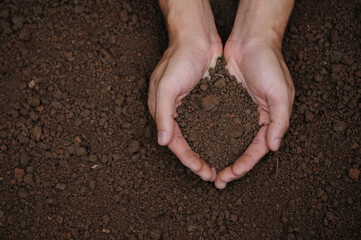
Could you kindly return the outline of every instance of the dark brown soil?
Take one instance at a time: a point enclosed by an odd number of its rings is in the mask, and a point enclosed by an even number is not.
[[[218,58],[216,67],[209,70],[210,74],[210,80],[208,77],[201,80],[200,84],[182,101],[182,104],[178,110],[179,117],[177,121],[185,137],[194,151],[203,159],[218,171],[233,163],[245,151],[252,141],[256,134],[258,129],[258,117],[257,106],[253,103],[246,90],[238,83],[234,76],[230,76],[225,67],[226,61]]]
[[[156,1],[15,1],[5,0],[0,3],[0,239],[280,239],[361,239],[360,177],[361,161],[361,51],[360,47],[361,1],[297,1],[283,43],[284,57],[294,79],[296,94],[289,130],[279,151],[266,156],[243,178],[228,185],[226,189],[219,191],[211,183],[203,181],[188,171],[167,148],[158,146],[155,125],[147,109],[147,96],[149,76],[167,47],[166,29]],[[229,34],[237,4],[235,0],[230,3],[218,0],[211,2],[223,40]],[[241,151],[239,143],[227,147]]]

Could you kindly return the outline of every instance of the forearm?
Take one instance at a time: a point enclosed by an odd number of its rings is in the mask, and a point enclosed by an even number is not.
[[[278,43],[281,44],[286,26],[294,5],[294,0],[241,0],[238,9],[234,25],[230,39],[245,40],[248,38],[261,37],[269,38]]]
[[[217,31],[214,23],[214,19],[209,2],[208,0],[159,0],[159,4],[165,19],[167,26],[170,42],[173,39],[181,37],[187,37],[192,35],[197,36],[200,34],[206,34],[213,39],[213,33]]]

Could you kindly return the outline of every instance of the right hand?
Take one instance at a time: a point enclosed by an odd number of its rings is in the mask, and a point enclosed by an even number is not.
[[[209,181],[214,181],[216,177],[216,170],[212,168],[193,151],[191,149],[183,136],[177,123],[174,118],[177,117],[177,109],[181,104],[182,99],[197,85],[202,77],[206,72],[211,62],[215,62],[217,58],[222,55],[222,46],[221,41],[210,43],[209,39],[203,40],[199,39],[199,35],[186,39],[173,39],[151,76],[149,90],[148,105],[152,116],[156,122],[158,134],[158,143],[163,146],[167,145],[172,152],[176,155],[183,165],[187,167],[204,180]]]

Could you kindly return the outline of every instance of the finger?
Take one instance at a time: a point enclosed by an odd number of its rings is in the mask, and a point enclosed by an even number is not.
[[[290,109],[289,102],[287,98],[278,97],[273,100],[270,100],[269,109],[270,124],[269,124],[266,136],[268,147],[273,151],[277,151],[280,146],[281,140],[289,126]]]
[[[168,85],[165,85],[160,83],[157,90],[156,98],[155,115],[155,119],[157,127],[158,137],[158,143],[164,146],[169,144],[173,137],[174,129],[174,122],[175,105],[176,99],[178,94],[176,93],[175,89]]]
[[[207,163],[204,160],[200,159],[199,155],[193,151],[191,149],[189,145],[186,141],[181,132],[177,123],[173,119],[174,123],[174,135],[172,140],[168,146],[172,152],[176,155],[183,165],[187,167],[194,173],[199,176],[206,181],[214,181],[216,177],[216,172],[214,168],[211,169]]]
[[[270,121],[269,119],[269,115],[267,111],[263,110],[263,108],[259,106],[258,108],[259,114],[259,125],[268,125]]]
[[[161,77],[163,76],[165,69],[167,65],[165,61],[164,62],[164,58],[165,60],[164,55],[157,65],[150,78],[149,88],[148,95],[148,106],[151,114],[153,118],[155,118],[155,114],[156,98],[156,84]]]
[[[215,186],[220,189],[224,189],[228,182],[238,179],[244,176],[247,172],[251,170],[254,166],[269,150],[269,149],[266,143],[266,136],[267,126],[262,126],[253,141],[241,157],[232,165],[227,167],[220,172],[217,176],[215,182]]]

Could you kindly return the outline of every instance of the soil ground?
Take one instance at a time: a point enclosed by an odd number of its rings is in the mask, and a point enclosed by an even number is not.
[[[361,151],[361,98],[361,52],[360,47],[361,1],[297,1],[285,35],[283,47],[284,56],[294,80],[296,96],[289,130],[279,151],[265,156],[250,173],[221,191],[187,171],[168,149],[157,145],[155,125],[147,109],[147,96],[149,76],[167,47],[166,29],[156,2],[140,1],[17,1],[4,0],[0,5],[0,239],[275,239],[361,239],[360,175]],[[223,41],[230,32],[238,1],[211,1]]]

